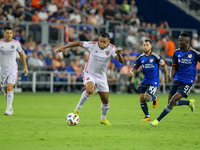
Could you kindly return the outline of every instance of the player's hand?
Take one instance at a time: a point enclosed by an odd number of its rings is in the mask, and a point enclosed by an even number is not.
[[[114,52],[118,55],[122,53],[121,52],[124,50],[118,49]]]
[[[168,83],[173,82],[174,78],[173,80],[173,77],[168,77],[168,82],[170,82]]]
[[[29,75],[28,74],[28,68],[26,66],[24,69],[25,76]]]
[[[131,70],[128,74],[130,77],[134,75],[134,74]]]
[[[57,53],[61,52],[66,48],[63,47],[61,47],[54,52]]]

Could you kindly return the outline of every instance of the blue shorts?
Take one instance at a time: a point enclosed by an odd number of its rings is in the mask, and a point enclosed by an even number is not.
[[[139,86],[138,89],[138,94],[145,93],[147,93],[151,95],[152,96],[156,93],[157,87],[153,85],[142,82]]]
[[[177,81],[174,81],[169,93],[169,94],[173,96],[174,94],[178,92],[179,93],[184,97],[187,98],[190,91],[193,87],[193,84],[186,83],[182,83]]]

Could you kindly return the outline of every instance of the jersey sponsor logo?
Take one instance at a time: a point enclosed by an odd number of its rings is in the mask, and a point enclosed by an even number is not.
[[[89,80],[91,78],[87,77],[86,80]]]
[[[192,54],[188,54],[188,58],[192,58]]]
[[[15,46],[13,45],[11,45],[11,47],[13,50]]]
[[[153,59],[150,59],[151,64],[153,61]]]
[[[107,56],[108,55],[111,53],[108,51],[105,52]]]

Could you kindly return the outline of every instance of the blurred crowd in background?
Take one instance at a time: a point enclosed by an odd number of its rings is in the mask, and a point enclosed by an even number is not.
[[[5,21],[11,21],[15,34],[14,38],[20,41],[25,52],[29,68],[40,67],[47,68],[43,70],[54,72],[54,81],[67,81],[68,77],[67,73],[71,73],[72,90],[77,90],[76,82],[82,82],[81,73],[87,62],[89,54],[86,50],[80,47],[70,48],[63,51],[63,53],[55,53],[55,50],[59,47],[65,44],[76,41],[98,41],[99,36],[96,30],[92,37],[90,26],[100,26],[105,25],[107,20],[119,21],[122,22],[124,34],[123,47],[116,47],[123,50],[123,54],[125,61],[123,65],[114,59],[112,59],[108,67],[107,75],[109,82],[117,82],[120,75],[127,74],[135,62],[137,57],[142,53],[142,43],[146,38],[150,38],[153,42],[153,50],[164,58],[169,66],[171,65],[171,60],[173,53],[177,47],[177,43],[170,37],[169,32],[170,28],[166,20],[154,23],[150,23],[145,21],[142,16],[138,16],[138,9],[135,0],[123,0],[122,4],[117,4],[115,0],[25,0],[0,0],[1,5],[0,10],[0,29],[1,29],[10,24]],[[22,21],[49,23],[58,23],[57,28],[62,25],[61,23],[65,23],[69,24],[69,39],[68,43],[51,44],[41,43],[35,39],[31,34],[25,37],[25,28],[19,26],[18,22],[24,22]],[[137,87],[140,83],[143,76],[140,68],[132,79],[128,79],[130,82],[130,87],[128,88],[128,92],[137,92]],[[200,49],[200,43],[198,34],[193,34],[191,42],[192,47],[198,50]],[[111,43],[113,43],[114,35],[111,28],[117,24],[113,24],[110,28],[109,32],[111,37]],[[79,33],[76,33],[76,30],[73,24],[81,24]],[[160,68],[160,79],[162,84],[163,78],[163,70]],[[58,87],[56,91],[66,91],[65,87]],[[117,87],[113,86],[111,88],[115,91]],[[0,36],[4,36],[1,31]],[[198,69],[200,69],[200,65],[198,63]]]

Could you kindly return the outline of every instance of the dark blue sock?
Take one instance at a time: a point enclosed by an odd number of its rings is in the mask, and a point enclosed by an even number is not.
[[[157,119],[160,123],[160,120],[168,114],[172,109],[171,109],[167,106],[166,106],[163,111]]]
[[[176,101],[176,102],[175,106],[188,105],[190,104],[190,102],[186,100],[180,100]]]
[[[141,107],[146,117],[151,117],[149,115],[147,103],[145,102],[140,102]]]

